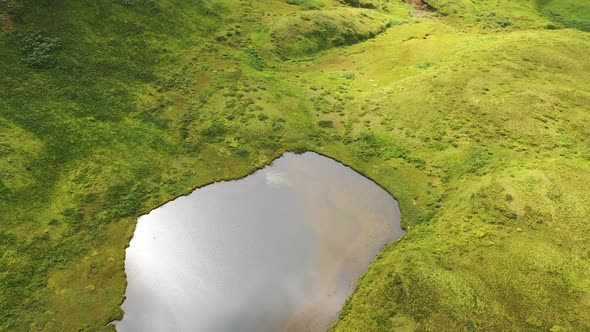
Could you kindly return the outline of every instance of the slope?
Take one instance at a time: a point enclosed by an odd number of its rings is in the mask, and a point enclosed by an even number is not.
[[[0,330],[112,330],[108,323],[122,314],[119,306],[125,293],[124,250],[133,232],[137,216],[177,196],[210,182],[244,176],[288,150],[314,150],[345,162],[387,188],[400,203],[407,236],[385,248],[366,273],[333,329],[345,331],[425,330],[590,330],[589,215],[590,144],[589,119],[590,83],[584,75],[589,69],[590,36],[544,13],[556,4],[527,1],[429,1],[431,10],[421,10],[396,1],[378,1],[360,8],[332,1],[287,3],[281,0],[254,2],[246,0],[156,1],[147,0],[104,2],[80,1],[4,0],[0,4],[3,28],[0,34],[0,317]],[[562,6],[558,15],[584,21],[584,15]]]

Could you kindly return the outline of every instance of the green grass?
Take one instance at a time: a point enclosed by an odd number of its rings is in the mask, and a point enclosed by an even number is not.
[[[327,0],[288,0],[287,2],[291,4],[299,5],[300,6],[304,9],[308,10],[319,9],[325,7],[329,1]]]
[[[274,37],[273,41],[276,46],[276,53],[285,58],[293,58],[312,55],[320,51],[330,48],[354,44],[372,38],[385,31],[392,23],[388,17],[378,12],[366,9],[348,8],[337,8],[339,9],[322,10],[299,13],[276,20],[272,26],[270,33]]]
[[[211,182],[245,176],[287,151],[315,150],[348,164],[386,188],[399,201],[407,236],[387,246],[366,272],[332,329],[336,331],[455,331],[459,330],[590,331],[590,126],[589,35],[583,31],[589,12],[583,3],[548,1],[429,1],[434,11],[424,12],[394,1],[367,1],[346,6],[334,1],[300,2],[298,7],[281,0],[254,2],[233,0],[100,2],[80,1],[0,1],[0,20],[10,14],[14,24],[0,30],[0,331],[113,330],[106,323],[119,316],[125,288],[124,254],[138,216],[175,197]]]
[[[563,1],[549,0],[538,0],[538,5],[542,13],[554,20],[555,22],[560,23],[568,27],[579,29],[583,31],[590,32],[590,3],[582,1],[562,0]]]

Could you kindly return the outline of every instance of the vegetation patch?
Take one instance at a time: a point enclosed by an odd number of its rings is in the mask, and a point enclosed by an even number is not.
[[[583,31],[590,32],[590,4],[586,1],[562,0],[564,1],[548,0],[538,0],[537,3],[540,11],[545,15],[557,23],[559,23],[571,28],[575,28]]]
[[[442,15],[426,15],[400,1],[379,2],[389,8],[366,9],[327,0],[322,8],[306,10],[285,1],[181,0],[81,1],[10,0],[0,0],[0,13],[8,13],[17,26],[0,34],[0,331],[114,331],[108,322],[122,315],[120,306],[125,294],[124,257],[137,217],[172,199],[212,182],[244,177],[287,151],[313,150],[343,162],[380,184],[399,201],[406,235],[380,252],[345,305],[333,331],[590,331],[590,148],[590,80],[590,35],[570,22],[587,22],[584,1],[432,0],[427,2]],[[403,23],[383,34],[391,22]]]
[[[300,6],[304,9],[309,10],[320,9],[326,6],[328,2],[328,0],[287,0],[287,3],[296,5]]]
[[[276,46],[276,51],[280,56],[289,58],[294,57],[308,56],[326,49],[354,44],[374,37],[384,32],[392,24],[389,18],[375,11],[366,9],[344,8],[298,13],[288,17],[281,18],[271,29],[271,35]]]
[[[520,1],[501,0],[479,1],[475,2],[467,0],[431,0],[427,1],[430,8],[444,15],[460,18],[465,23],[470,23],[484,29],[505,28],[509,26],[513,28],[529,28],[546,26],[548,22],[538,15],[538,11],[534,2],[530,1],[518,2]]]
[[[23,57],[22,61],[26,64],[34,68],[46,68],[55,65],[56,57],[56,53],[61,47],[61,42],[59,38],[52,38],[39,31],[25,31],[16,33],[16,39],[20,46],[21,52]]]

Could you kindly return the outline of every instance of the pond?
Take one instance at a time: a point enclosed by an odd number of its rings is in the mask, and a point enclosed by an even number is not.
[[[128,281],[123,320],[115,323],[119,331],[188,331],[207,332],[324,331],[336,320],[341,307],[372,260],[385,244],[403,235],[398,204],[385,190],[350,168],[316,153],[307,152],[302,154],[287,153],[268,166],[240,180],[215,183],[195,190],[191,194],[176,199],[139,218],[134,235],[126,252],[126,270]]]

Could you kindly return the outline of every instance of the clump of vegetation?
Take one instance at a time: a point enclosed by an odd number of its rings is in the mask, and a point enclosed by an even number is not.
[[[347,5],[354,7],[367,8],[371,9],[382,8],[385,2],[387,1],[379,0],[341,0],[341,2]]]
[[[252,68],[259,71],[262,71],[264,67],[264,60],[257,51],[251,48],[248,48],[244,50],[245,55],[247,64]]]
[[[511,20],[509,18],[497,16],[495,12],[492,12],[484,16],[483,20],[484,22],[484,26],[488,28],[506,28],[512,25],[513,24]]]
[[[61,47],[61,42],[59,38],[51,38],[39,31],[28,31],[17,33],[17,39],[20,44],[21,52],[23,56],[22,61],[33,68],[46,68],[55,65],[56,57],[56,53]]]
[[[8,200],[10,196],[11,192],[11,191],[0,179],[0,198],[3,199]]]
[[[302,7],[303,9],[310,10],[320,9],[326,6],[327,2],[327,0],[287,0],[287,3],[297,5]]]
[[[537,0],[539,11],[555,22],[566,26],[567,27],[578,29],[583,31],[590,32],[590,3],[583,1],[565,0],[561,1],[549,0]]]
[[[355,74],[352,72],[348,71],[343,73],[342,72],[341,77],[342,77],[348,80],[354,80],[355,78]]]
[[[207,141],[212,142],[217,141],[223,139],[224,135],[228,132],[228,129],[226,125],[219,121],[214,121],[213,123],[206,127],[201,130],[201,134]]]

